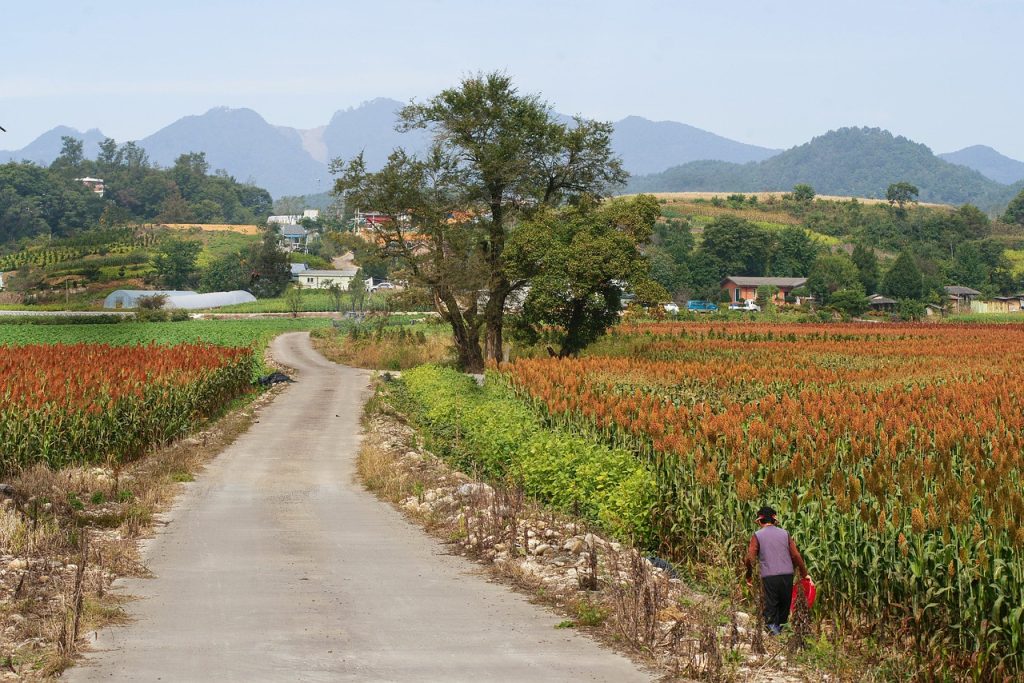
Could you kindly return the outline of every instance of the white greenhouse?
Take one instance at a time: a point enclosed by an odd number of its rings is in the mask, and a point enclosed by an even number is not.
[[[104,308],[111,309],[124,309],[138,308],[138,299],[158,295],[165,295],[167,299],[163,308],[172,309],[186,309],[191,310],[198,309],[215,308],[229,305],[254,302],[256,298],[249,292],[241,290],[225,292],[198,293],[193,291],[163,290],[116,290],[106,297],[104,301]]]

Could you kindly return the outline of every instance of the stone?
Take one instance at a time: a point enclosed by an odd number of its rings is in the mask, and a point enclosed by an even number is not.
[[[742,626],[748,626],[751,619],[751,615],[742,611],[738,611],[734,614],[737,625]]]
[[[552,549],[550,545],[546,544],[541,544],[536,546],[533,550],[534,554],[538,556],[543,556],[549,553]]]
[[[584,547],[584,541],[577,537],[572,537],[563,545],[563,549],[575,554],[581,552]]]
[[[17,558],[9,562],[8,568],[14,570],[22,570],[26,569],[28,565],[26,560],[21,558]]]
[[[466,498],[478,495],[490,495],[494,491],[489,485],[481,483],[468,483],[461,485],[458,489],[458,493],[461,497]]]

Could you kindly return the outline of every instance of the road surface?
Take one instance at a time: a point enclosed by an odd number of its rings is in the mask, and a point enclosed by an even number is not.
[[[306,332],[280,336],[271,346],[276,359],[298,370],[297,381],[263,410],[259,420],[189,485],[167,517],[171,522],[144,548],[144,557],[155,578],[118,581],[118,590],[141,598],[126,607],[134,622],[100,631],[86,660],[64,674],[71,681],[425,681],[650,681],[630,661],[569,630],[554,629],[560,618],[482,576],[474,563],[452,555],[353,480],[362,405],[368,394],[369,373],[332,364],[312,349]]]

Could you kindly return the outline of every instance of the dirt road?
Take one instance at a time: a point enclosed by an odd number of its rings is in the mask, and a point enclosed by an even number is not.
[[[466,559],[446,555],[443,547],[403,520],[399,514],[363,490],[353,478],[361,408],[367,396],[368,373],[331,364],[313,350],[305,332],[280,336],[272,346],[275,358],[299,371],[298,381],[267,407],[254,425],[190,484],[168,516],[169,524],[145,547],[145,559],[156,578],[124,581],[118,589],[141,598],[127,606],[134,623],[101,631],[87,660],[64,675],[71,681],[619,681],[652,680],[627,660],[570,631],[553,629],[559,618],[481,576]]]

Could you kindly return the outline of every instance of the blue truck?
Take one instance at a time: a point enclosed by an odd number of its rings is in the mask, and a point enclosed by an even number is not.
[[[703,300],[689,300],[687,303],[687,310],[693,312],[713,312],[718,310],[718,307],[715,303]]]

